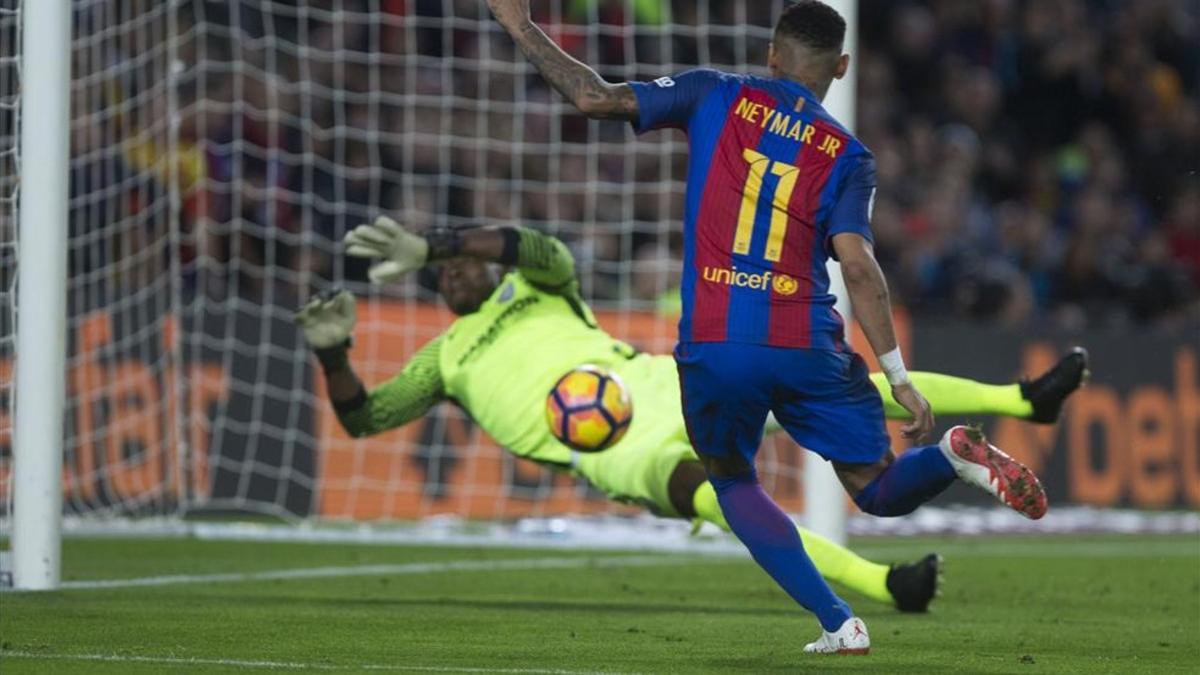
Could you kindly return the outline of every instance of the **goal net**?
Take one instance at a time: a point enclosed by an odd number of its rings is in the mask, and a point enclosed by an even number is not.
[[[584,291],[607,329],[649,351],[667,351],[672,346],[686,147],[682,135],[664,132],[636,140],[628,125],[582,119],[535,74],[478,0],[233,0],[76,0],[72,46],[67,436],[63,487],[67,511],[88,516],[180,515],[201,512],[248,512],[297,519],[405,520],[446,514],[481,519],[614,511],[616,507],[575,479],[511,457],[450,404],[408,427],[375,438],[349,439],[338,427],[291,313],[311,294],[341,285],[361,298],[353,362],[369,385],[392,376],[415,350],[453,320],[421,274],[383,289],[365,284],[365,265],[343,255],[338,243],[349,228],[387,212],[413,226],[522,223],[562,237],[575,253]],[[665,0],[566,0],[536,4],[536,19],[555,40],[613,81],[654,78],[699,64],[762,73],[771,25],[783,2],[669,2]],[[0,0],[0,366],[0,504],[10,503],[14,315],[37,307],[15,307],[17,175],[37,153],[16,154],[19,79],[18,0]],[[790,510],[800,510],[800,449],[770,440],[762,469],[769,488]]]
[[[10,473],[15,399],[13,394],[15,323],[18,166],[19,101],[18,97],[20,44],[19,15],[15,1],[0,1],[0,107],[0,488],[6,496],[11,495]],[[9,511],[7,498],[0,501],[6,515]]]

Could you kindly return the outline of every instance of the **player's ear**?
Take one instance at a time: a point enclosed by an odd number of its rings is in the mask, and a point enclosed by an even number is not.
[[[773,74],[776,73],[780,70],[779,55],[777,50],[773,41],[768,44],[767,66]]]
[[[834,70],[834,79],[842,79],[848,71],[850,60],[850,55],[848,54],[843,54],[839,57]]]

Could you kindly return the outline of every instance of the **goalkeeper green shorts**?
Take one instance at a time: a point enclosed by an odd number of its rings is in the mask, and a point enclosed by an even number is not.
[[[630,429],[620,441],[610,448],[596,453],[572,453],[574,473],[583,477],[614,500],[640,505],[659,515],[678,516],[668,497],[668,481],[676,466],[683,461],[698,461],[688,439],[681,410],[678,376],[674,360],[669,356],[641,355],[613,366],[629,390],[633,404],[633,418]]]

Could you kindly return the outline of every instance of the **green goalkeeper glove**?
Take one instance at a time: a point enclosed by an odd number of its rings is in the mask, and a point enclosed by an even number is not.
[[[347,254],[355,257],[382,260],[370,268],[368,275],[373,283],[380,284],[395,281],[407,273],[419,269],[425,265],[429,256],[429,245],[426,238],[412,233],[387,216],[380,216],[371,224],[363,224],[348,232],[344,239]]]
[[[353,294],[344,289],[331,296],[314,296],[296,314],[295,321],[301,327],[310,346],[315,350],[326,350],[336,348],[346,349],[356,323],[356,302]]]

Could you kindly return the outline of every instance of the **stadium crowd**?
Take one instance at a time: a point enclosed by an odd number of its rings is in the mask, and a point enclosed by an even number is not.
[[[1200,10],[1187,2],[977,2],[893,3],[867,0],[862,5],[858,131],[877,156],[880,190],[873,222],[881,256],[907,302],[924,312],[947,306],[967,316],[1001,316],[1017,322],[1043,310],[1064,324],[1170,321],[1195,303],[1200,280],[1200,111],[1196,98],[1200,77]]]
[[[263,296],[269,287],[293,298],[323,280],[365,277],[361,264],[334,254],[344,230],[386,208],[415,223],[521,220],[566,236],[580,255],[587,294],[600,303],[648,307],[678,275],[683,143],[665,132],[648,136],[630,153],[620,125],[590,123],[571,113],[520,60],[478,0],[343,0],[338,2],[186,3],[176,22],[183,39],[169,48],[145,37],[167,33],[163,6],[141,0],[130,3],[90,3],[88,9],[150,16],[139,33],[82,39],[76,60],[73,192],[74,272],[95,273],[116,258],[169,241],[160,226],[171,214],[162,186],[176,180],[182,188],[182,269],[196,292]],[[860,0],[859,52],[852,70],[858,81],[857,133],[876,154],[879,188],[874,217],[877,250],[898,301],[920,316],[951,315],[1018,325],[1035,319],[1065,327],[1179,324],[1200,313],[1200,8],[1190,0],[925,1]],[[569,0],[539,10],[546,30],[613,80],[652,78],[697,64],[736,70],[741,63],[763,64],[776,3],[693,2],[685,0]],[[167,142],[170,104],[180,108],[178,142]],[[131,220],[150,224],[116,233],[112,224]],[[87,12],[78,16],[78,35],[87,36]]]

